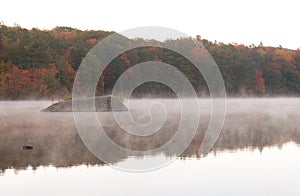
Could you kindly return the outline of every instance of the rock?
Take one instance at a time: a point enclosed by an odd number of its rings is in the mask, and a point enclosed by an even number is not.
[[[32,150],[33,148],[33,147],[29,145],[26,145],[21,148],[24,150]]]
[[[74,112],[92,112],[96,111],[100,112],[107,111],[128,111],[127,107],[120,101],[117,97],[109,95],[110,96],[100,96],[92,98],[77,99],[77,100],[62,101],[53,104],[46,108],[41,111],[46,112],[73,112],[72,103],[74,107]],[[93,103],[94,99],[95,101],[95,106]],[[113,106],[112,104],[113,101]]]

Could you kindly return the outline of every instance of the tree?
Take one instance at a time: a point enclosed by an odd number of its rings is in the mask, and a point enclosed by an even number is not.
[[[257,68],[256,73],[256,88],[258,93],[261,94],[265,93],[265,86],[264,81],[263,74],[262,70],[258,70]]]

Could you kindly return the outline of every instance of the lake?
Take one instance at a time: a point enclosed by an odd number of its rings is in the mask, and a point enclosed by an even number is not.
[[[95,113],[106,135],[120,147],[139,153],[133,154],[115,153],[96,139],[91,131],[93,126],[87,122],[86,132],[77,132],[75,120],[72,113],[48,113],[40,111],[52,103],[48,101],[6,101],[0,102],[1,111],[0,116],[0,195],[175,195],[300,195],[300,182],[298,178],[300,174],[300,98],[236,98],[227,100],[226,116],[221,133],[213,147],[208,154],[200,154],[199,150],[210,121],[211,108],[212,104],[209,99],[198,99],[201,112],[200,121],[195,134],[192,139],[182,152],[177,148],[160,148],[174,137],[181,117],[178,101],[169,99],[147,99],[133,100],[125,103],[129,108],[129,112],[121,113],[121,121],[123,116],[130,113],[135,121],[144,124],[144,128],[138,130],[143,136],[133,136],[131,132],[121,131],[123,127],[118,125],[111,112]],[[88,150],[85,144],[86,139],[95,140],[101,153],[105,153],[106,160],[99,160],[98,155]],[[166,163],[160,167],[140,171],[126,170],[128,165],[138,168],[144,168],[146,160],[150,164],[156,161]],[[160,129],[150,133],[146,131],[148,122],[165,120]],[[164,111],[152,105],[155,101],[161,103],[169,114],[160,116]],[[34,148],[28,151],[22,148],[28,144]],[[134,127],[124,120],[125,126]],[[82,134],[94,137],[81,138]],[[148,106],[152,106],[152,110],[148,110]]]

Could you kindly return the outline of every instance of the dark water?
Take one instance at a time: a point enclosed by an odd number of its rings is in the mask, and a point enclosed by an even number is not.
[[[0,102],[0,167],[1,171],[0,182],[0,195],[54,195],[142,195],[180,195],[184,194],[197,195],[299,195],[300,156],[300,99],[294,98],[278,98],[274,99],[227,99],[227,114],[221,134],[210,153],[205,156],[200,156],[199,150],[203,136],[208,124],[211,102],[205,99],[200,100],[200,107],[203,112],[197,133],[192,142],[182,154],[163,152],[142,157],[130,157],[112,154],[110,163],[104,163],[87,150],[76,130],[72,113],[44,113],[39,111],[52,103],[31,101],[25,102]],[[147,141],[140,138],[132,137],[126,133],[120,131],[120,127],[116,126],[111,113],[107,112],[97,114],[108,136],[121,146],[136,150],[145,150],[155,148],[161,145],[175,134],[178,116],[174,115],[168,119],[162,130],[152,135]],[[168,158],[178,156],[178,160],[164,168],[145,173],[129,173],[111,168],[108,164],[113,165],[144,159],[148,157]],[[136,100],[129,105],[134,119],[140,122],[146,122],[150,119],[145,110],[152,100]],[[160,100],[174,109],[172,114],[176,114],[175,100]],[[24,145],[31,145],[33,150],[23,150]]]

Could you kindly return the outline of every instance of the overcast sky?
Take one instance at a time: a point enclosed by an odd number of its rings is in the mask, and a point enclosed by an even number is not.
[[[5,25],[12,25],[16,23],[26,28],[36,27],[42,29],[51,29],[56,26],[68,26],[78,28],[84,30],[89,29],[115,31],[117,32],[136,27],[143,26],[160,26],[172,28],[180,31],[191,36],[201,35],[201,37],[213,41],[215,40],[227,43],[235,42],[248,45],[253,44],[258,45],[261,40],[264,45],[278,46],[281,45],[287,48],[296,49],[300,47],[300,0],[206,0],[184,1],[152,0],[148,1],[136,0],[90,0],[78,1],[56,0],[19,0],[1,0],[0,21],[3,21]]]

